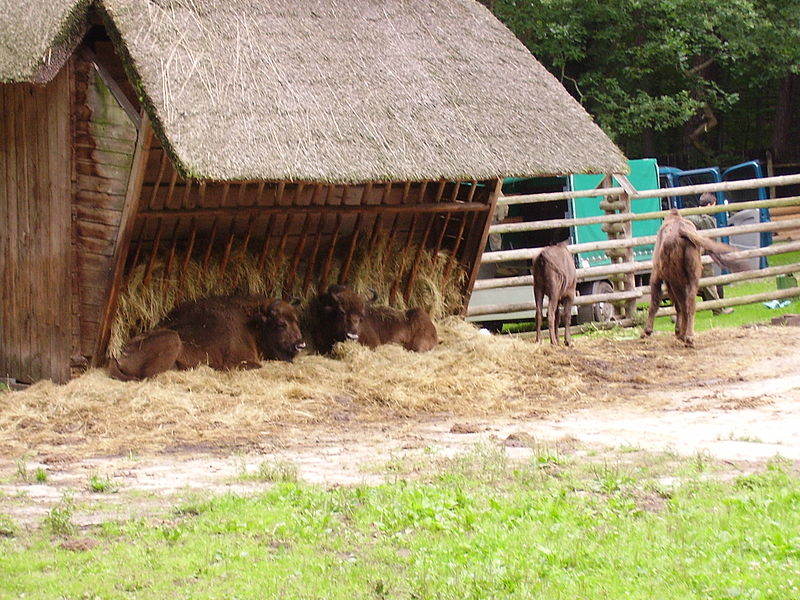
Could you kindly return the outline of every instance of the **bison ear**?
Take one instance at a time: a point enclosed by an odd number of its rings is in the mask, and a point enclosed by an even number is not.
[[[278,312],[278,310],[283,301],[278,299],[272,301],[269,305],[265,314],[261,313],[266,319],[266,316],[275,316]]]

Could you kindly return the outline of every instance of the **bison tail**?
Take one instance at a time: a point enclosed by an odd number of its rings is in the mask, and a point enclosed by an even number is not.
[[[726,269],[732,272],[740,272],[748,270],[749,266],[746,260],[741,260],[729,258],[722,254],[714,252],[708,252],[708,254],[716,264],[718,264],[721,268]]]
[[[722,268],[735,272],[743,271],[748,269],[746,262],[735,259],[728,258],[724,255],[738,250],[737,248],[721,242],[699,235],[695,230],[683,229],[681,235],[696,246],[702,248],[712,259],[717,264]]]

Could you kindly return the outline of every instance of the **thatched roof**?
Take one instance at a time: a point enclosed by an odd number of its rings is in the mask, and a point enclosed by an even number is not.
[[[94,0],[107,15],[107,24],[158,132],[181,170],[194,177],[222,180],[301,180],[340,182],[487,178],[551,174],[628,172],[624,156],[561,85],[490,12],[474,0],[225,0]]]
[[[26,81],[39,83],[51,79],[64,63],[82,36],[86,29],[85,17],[90,0],[0,0],[0,82]]]

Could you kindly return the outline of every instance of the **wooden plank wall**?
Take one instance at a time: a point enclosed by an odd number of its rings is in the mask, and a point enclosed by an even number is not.
[[[27,84],[0,84],[0,269],[0,375],[26,382],[49,378],[57,382],[67,381],[70,374],[70,279],[71,267],[70,234],[71,159],[70,104],[71,68],[65,67],[46,87]]]
[[[73,343],[84,364],[90,364],[99,332],[99,325],[107,300],[107,288],[113,265],[114,242],[117,238],[137,134],[135,126],[111,93],[92,63],[82,57],[75,60],[75,169],[76,187],[73,208],[75,257],[74,285],[73,289],[76,314]]]

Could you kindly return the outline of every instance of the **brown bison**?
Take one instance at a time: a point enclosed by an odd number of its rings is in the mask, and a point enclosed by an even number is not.
[[[330,353],[334,344],[350,339],[373,349],[382,344],[396,343],[411,351],[423,352],[434,348],[438,342],[437,330],[427,313],[423,309],[415,308],[403,312],[389,307],[372,305],[376,298],[375,292],[368,301],[344,285],[331,285],[326,292],[318,296],[316,309],[315,344],[318,352],[326,354]]]
[[[176,307],[161,321],[156,329],[132,338],[123,348],[119,357],[110,361],[109,369],[112,376],[124,380],[147,378],[170,369],[184,370],[206,363],[214,369],[259,368],[261,359],[290,361],[305,347],[294,307],[288,302],[256,296],[218,296],[184,303]]]
[[[548,325],[551,344],[558,345],[557,330],[559,305],[561,306],[564,329],[564,339],[566,347],[571,345],[570,330],[571,312],[575,297],[576,283],[576,270],[573,257],[567,248],[566,241],[558,244],[545,247],[534,260],[532,268],[534,297],[536,308],[536,341],[539,342],[542,318],[543,297],[548,296]]]
[[[700,236],[692,222],[680,216],[676,209],[671,209],[658,232],[653,257],[653,267],[650,279],[650,305],[647,323],[641,337],[652,335],[654,319],[662,299],[662,284],[666,285],[667,292],[676,310],[675,336],[690,348],[694,345],[694,323],[696,299],[702,267],[701,256],[704,249],[716,263],[729,270],[742,270],[742,265],[721,256],[722,254],[735,251],[735,247]]]

